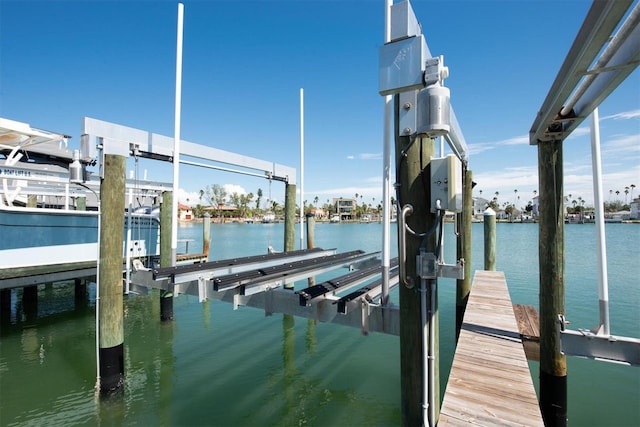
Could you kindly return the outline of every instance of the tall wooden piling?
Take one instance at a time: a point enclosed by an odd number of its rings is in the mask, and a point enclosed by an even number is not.
[[[205,213],[203,217],[203,253],[208,259],[210,250],[211,229],[210,224],[210,213]]]
[[[563,153],[561,140],[552,142],[539,142],[538,147],[538,166],[540,198],[539,219],[539,262],[540,282],[539,298],[540,340],[540,404],[545,426],[567,426],[567,376],[566,357],[560,353],[558,325],[558,315],[565,315],[564,250],[564,208],[563,185]]]
[[[420,279],[416,274],[416,256],[419,252],[422,240],[409,235],[406,240],[406,274],[412,277],[416,285],[410,289],[402,284],[399,287],[400,309],[400,351],[401,373],[401,400],[402,424],[406,426],[419,426],[424,424],[423,395],[424,388],[423,357],[423,334],[421,314]],[[430,212],[430,186],[423,183],[430,182],[430,159],[435,153],[434,139],[419,137],[412,143],[411,137],[396,137],[396,160],[398,180],[400,185],[398,201],[401,207],[410,203],[413,207],[413,214],[407,218],[407,224],[415,231],[421,233],[430,229],[435,221],[435,214]],[[439,415],[440,400],[439,396],[438,345],[436,345],[435,387],[435,424]],[[434,232],[426,241],[426,252],[436,253],[436,240]],[[398,116],[399,102],[396,96],[395,103],[395,113],[396,135],[398,135]],[[437,305],[434,319],[437,332],[438,313]],[[438,342],[437,334],[433,338]],[[404,231],[398,229],[398,234]]]
[[[284,230],[284,251],[286,252],[295,250],[295,210],[296,204],[295,200],[296,196],[296,185],[287,183],[285,193],[285,207]],[[285,283],[284,288],[287,289],[294,289],[294,283]]]
[[[123,315],[123,285],[122,270],[123,248],[125,174],[126,157],[117,155],[105,154],[104,159],[104,176],[101,182],[100,191],[101,218],[100,237],[99,304],[99,331],[100,389],[101,393],[108,393],[119,389],[123,386],[124,374],[124,338]]]
[[[306,224],[307,244],[307,248],[310,249],[315,247],[315,215],[310,212],[306,214]],[[315,277],[308,277],[308,286],[315,286]]]
[[[488,207],[483,213],[484,231],[484,270],[491,271],[496,271],[496,214],[494,210]]]
[[[172,243],[171,239],[172,233],[172,205],[173,193],[170,191],[164,191],[162,194],[162,200],[160,208],[160,263],[161,267],[167,267],[171,266],[172,260]],[[160,291],[160,315],[161,321],[173,320],[173,292],[169,289]],[[167,286],[172,287],[171,283]]]
[[[464,313],[471,289],[471,260],[473,203],[472,189],[473,185],[472,180],[473,176],[472,172],[465,167],[463,170],[463,211],[457,215],[458,226],[457,249],[457,259],[464,259],[464,279],[457,280],[456,285],[456,339],[457,341],[463,321]]]
[[[31,194],[27,196],[27,207],[32,208],[36,208],[37,206],[37,195],[33,194]]]

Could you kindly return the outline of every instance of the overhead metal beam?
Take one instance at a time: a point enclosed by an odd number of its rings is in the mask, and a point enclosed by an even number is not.
[[[104,151],[108,153],[126,155],[132,150],[137,150],[137,155],[167,161],[173,161],[174,138],[87,117],[84,117],[82,123],[82,152],[83,159],[95,158],[98,138],[102,141]],[[260,171],[263,178],[283,181],[292,184],[296,184],[296,172],[295,168],[226,151],[203,145],[181,140],[180,149],[180,155],[234,166],[253,171]],[[222,169],[218,166],[196,163],[181,159],[180,163],[191,164],[202,167],[209,167],[213,169]],[[226,170],[237,173],[243,173],[256,176],[256,173],[246,172],[239,170]]]
[[[595,0],[592,5],[557,75],[545,100],[535,119],[530,131],[530,144],[534,145],[540,142],[565,139],[588,115],[633,69],[637,64],[632,63],[624,67],[620,66],[611,71],[618,70],[615,76],[603,85],[599,84],[593,87],[601,87],[598,96],[591,93],[592,99],[580,105],[583,111],[574,109],[577,114],[562,116],[560,112],[584,76],[591,73],[589,68],[602,48],[609,40],[613,32],[631,5],[634,0]]]

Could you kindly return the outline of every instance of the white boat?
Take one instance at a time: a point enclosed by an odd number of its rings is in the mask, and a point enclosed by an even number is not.
[[[333,223],[339,223],[340,221],[340,217],[338,215],[334,215],[330,218],[330,222]]]
[[[275,214],[270,212],[263,214],[261,222],[264,223],[271,223],[275,222]]]
[[[0,237],[0,280],[45,272],[59,271],[80,266],[95,266],[98,250],[98,207],[99,179],[86,172],[86,165],[93,163],[93,159],[80,159],[79,151],[74,152],[67,147],[69,137],[63,135],[31,128],[28,124],[0,118]],[[159,219],[155,212],[130,209],[125,221],[123,257],[144,257],[159,254]],[[81,184],[74,183],[70,178],[86,181]],[[134,186],[130,186],[130,199],[134,196]]]

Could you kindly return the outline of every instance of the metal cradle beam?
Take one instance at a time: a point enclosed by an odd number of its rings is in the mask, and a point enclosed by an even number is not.
[[[97,145],[101,144],[104,153],[128,156],[132,152],[139,156],[172,162],[173,156],[174,142],[173,138],[117,124],[86,117],[84,117],[82,123],[81,151],[83,160],[91,160],[97,157]],[[262,177],[294,184],[296,183],[296,172],[295,168],[218,149],[208,146],[180,140],[180,163],[237,173]],[[184,159],[182,156],[235,166],[244,170],[234,170],[218,166],[214,164],[200,163]]]
[[[633,2],[633,0],[594,1],[572,45],[530,130],[530,144],[534,145],[540,142],[565,139],[637,66],[640,59],[640,31],[638,21],[640,14],[638,5],[632,11],[616,35],[612,34]],[[600,52],[599,60],[590,68]]]

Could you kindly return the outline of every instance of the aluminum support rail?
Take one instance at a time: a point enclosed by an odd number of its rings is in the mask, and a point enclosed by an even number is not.
[[[97,144],[101,139],[104,153],[129,156],[131,150],[137,150],[137,154],[141,156],[159,160],[172,161],[174,140],[173,138],[92,118],[84,117],[82,123],[81,151],[83,161],[88,161],[97,158]],[[264,178],[287,182],[291,185],[296,183],[296,169],[271,162],[181,140],[180,147],[180,155],[239,167],[255,171],[262,171]],[[195,166],[217,168],[214,166],[199,163]],[[180,160],[184,163],[193,164],[193,162]],[[245,172],[238,170],[232,172],[241,173]]]
[[[292,282],[342,268],[353,268],[357,264],[377,257],[380,253],[365,253],[361,251],[355,251],[343,254],[338,254],[326,257],[292,263],[288,263],[251,272],[241,273],[236,279],[235,275],[213,279],[213,289],[218,292],[237,288],[241,296],[264,291],[267,288],[275,288],[283,285],[285,281]]]
[[[170,267],[154,270],[142,268],[139,264],[133,273],[131,281],[138,285],[167,290],[170,282],[179,285],[185,285],[211,280],[215,277],[244,272],[261,268],[279,265],[285,262],[292,262],[329,256],[336,254],[336,249],[327,249],[316,248],[308,250],[296,251],[236,258],[205,263],[200,263],[182,266]]]
[[[586,118],[597,104],[613,90],[638,65],[632,63],[625,67],[621,64],[615,70],[615,77],[603,85],[599,84],[594,85],[600,90],[598,94],[588,94],[591,100],[582,105],[583,111],[576,111],[579,117],[568,116],[564,117],[559,114],[563,107],[578,85],[583,75],[588,74],[588,69],[604,46],[632,3],[632,0],[608,0],[606,1],[594,1],[572,45],[530,130],[530,144],[534,145],[541,141],[562,140]],[[619,55],[615,55],[609,63],[622,60]],[[626,52],[628,48],[623,48],[620,52]],[[593,70],[598,73],[603,70]],[[588,99],[585,94],[584,100]]]
[[[300,297],[300,305],[312,305],[323,299],[334,297],[336,292],[343,292],[359,285],[381,274],[382,269],[381,265],[375,265],[370,267],[355,271],[339,277],[333,278],[324,282],[296,292]],[[394,264],[397,265],[397,258]]]
[[[358,309],[362,305],[362,301],[373,302],[382,297],[382,279],[379,279],[361,288],[342,297],[336,302],[338,312],[342,314],[347,314],[354,310]],[[399,283],[398,267],[396,266],[389,268],[389,288],[392,289],[396,287]]]
[[[559,316],[558,323],[560,346],[562,353],[568,356],[573,356],[587,358],[602,361],[633,366],[640,366],[640,339],[635,338],[607,335],[599,335],[592,331],[580,329],[576,331],[574,330],[566,330],[564,316]]]

